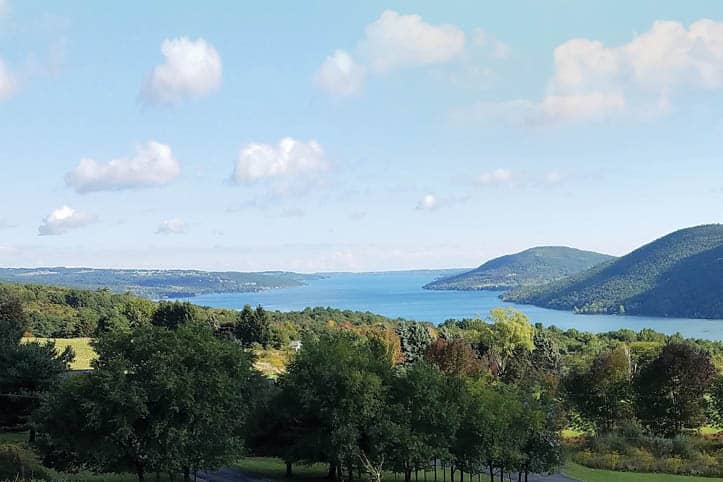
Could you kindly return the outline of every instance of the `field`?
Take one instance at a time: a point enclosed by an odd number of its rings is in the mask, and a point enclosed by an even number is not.
[[[59,350],[63,350],[66,346],[70,346],[74,349],[76,356],[75,360],[71,365],[71,370],[87,370],[91,368],[91,361],[95,359],[96,355],[90,344],[92,338],[57,338],[53,339],[29,337],[22,340],[26,343],[36,341],[42,343],[49,341],[54,341]],[[286,350],[266,349],[268,350],[258,350],[255,354],[257,358],[256,364],[256,368],[264,374],[273,378],[282,373],[290,357],[290,352]]]
[[[67,346],[71,346],[74,350],[75,354],[75,359],[71,365],[71,370],[87,370],[91,368],[91,361],[96,358],[96,354],[90,344],[91,338],[57,338],[53,339],[29,337],[27,338],[23,338],[23,342],[32,342],[36,341],[40,343],[44,343],[48,341],[54,341],[58,349],[61,351]]]
[[[723,478],[698,477],[673,475],[656,473],[645,473],[617,472],[588,468],[570,462],[565,468],[563,472],[570,477],[585,482],[723,482]]]

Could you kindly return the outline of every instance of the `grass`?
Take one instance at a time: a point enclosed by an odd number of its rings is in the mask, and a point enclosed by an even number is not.
[[[87,370],[91,368],[91,361],[96,358],[96,354],[90,344],[92,338],[56,338],[54,339],[46,338],[27,337],[22,340],[27,343],[32,342],[45,343],[49,341],[54,341],[59,351],[63,350],[68,346],[72,347],[75,353],[75,359],[71,365],[71,370]]]
[[[23,339],[24,343],[34,342],[45,343],[49,341],[54,341],[58,349],[61,351],[67,346],[71,346],[74,350],[76,355],[75,359],[71,365],[71,370],[87,370],[91,368],[91,363],[97,356],[90,343],[93,339],[89,338],[46,338],[28,337]],[[292,352],[288,349],[284,350],[272,349],[271,348],[264,350],[257,350],[255,354],[257,358],[256,364],[256,368],[267,376],[274,378],[283,372],[291,356]]]
[[[562,472],[566,475],[582,482],[723,482],[723,478],[700,477],[653,473],[620,472],[589,468],[573,463],[569,463]]]

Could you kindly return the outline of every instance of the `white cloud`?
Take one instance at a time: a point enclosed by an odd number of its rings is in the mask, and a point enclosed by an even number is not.
[[[350,95],[361,90],[368,71],[378,75],[399,69],[443,64],[461,57],[465,49],[465,33],[455,25],[447,24],[434,25],[424,21],[421,16],[413,14],[405,15],[392,10],[386,10],[373,22],[366,26],[364,36],[360,40],[353,55],[344,50],[335,50],[333,54],[327,57],[315,75],[314,82],[320,88],[334,95]]]
[[[392,10],[385,10],[377,20],[367,26],[365,30],[365,35],[360,44],[359,49],[368,60],[370,67],[377,72],[387,72],[396,68],[419,66],[446,62],[458,56],[464,51],[465,41],[465,33],[457,27],[449,24],[433,25],[426,22],[418,15],[404,15]]]
[[[68,231],[82,227],[97,221],[94,216],[78,211],[66,205],[51,212],[51,214],[44,218],[38,229],[38,233],[42,236],[49,235],[59,235],[64,234]]]
[[[321,145],[312,139],[306,143],[289,137],[280,140],[277,146],[266,144],[251,143],[241,149],[231,179],[237,183],[248,183],[264,179],[292,178],[298,176],[311,175],[321,172],[329,166]]]
[[[648,31],[634,37],[630,42],[617,46],[606,46],[603,42],[584,38],[572,39],[554,48],[554,73],[548,84],[545,94],[541,101],[519,100],[497,103],[484,103],[476,105],[470,110],[475,116],[491,120],[502,118],[518,124],[531,125],[564,122],[601,120],[626,112],[638,117],[663,114],[669,110],[672,96],[681,90],[700,89],[708,90],[723,88],[723,23],[701,18],[687,28],[681,23],[673,21],[656,21]]]
[[[561,173],[557,171],[550,171],[545,174],[544,179],[547,184],[551,185],[555,185],[560,183],[565,180],[565,176]]]
[[[510,170],[499,168],[492,171],[483,173],[478,177],[477,182],[482,185],[497,185],[506,183],[510,182],[513,178],[513,174]]]
[[[184,234],[186,231],[186,227],[185,223],[182,219],[178,218],[173,218],[162,221],[159,225],[157,229],[156,234]]]
[[[0,58],[0,100],[7,98],[15,91],[17,83],[14,75],[10,71],[6,65],[2,58]]]
[[[180,175],[181,169],[179,161],[175,159],[169,146],[155,141],[149,141],[137,147],[136,153],[133,157],[112,160],[107,163],[100,163],[92,159],[82,159],[74,169],[66,174],[65,179],[67,185],[73,187],[78,193],[83,193],[152,187],[166,184]]]
[[[505,59],[509,57],[511,49],[508,45],[500,41],[493,36],[483,30],[478,28],[474,32],[472,43],[474,46],[489,50],[490,55],[494,58],[499,59]]]
[[[223,71],[221,59],[214,47],[202,38],[192,40],[186,37],[164,40],[161,46],[161,51],[165,59],[164,63],[154,67],[141,90],[141,96],[146,102],[156,104],[177,104],[185,100],[201,97],[218,88],[221,84]]]
[[[331,55],[327,57],[315,75],[315,84],[320,88],[334,95],[346,96],[354,94],[361,90],[364,82],[365,74],[365,68],[356,63],[350,54],[344,50],[338,49]]]
[[[426,194],[418,203],[416,209],[419,210],[429,211],[436,210],[439,206],[439,202],[436,196],[432,194]]]

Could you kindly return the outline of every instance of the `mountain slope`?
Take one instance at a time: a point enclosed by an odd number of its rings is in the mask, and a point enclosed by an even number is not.
[[[426,285],[425,289],[448,290],[510,289],[529,285],[545,283],[578,273],[598,264],[613,259],[607,255],[565,247],[536,247],[518,253],[493,259],[473,270],[457,275],[436,280]]]
[[[723,318],[723,225],[705,225],[677,231],[650,243],[625,256],[565,279],[541,287],[525,287],[502,295],[504,300],[531,304],[556,309],[573,310],[585,313],[622,313],[670,317]]]

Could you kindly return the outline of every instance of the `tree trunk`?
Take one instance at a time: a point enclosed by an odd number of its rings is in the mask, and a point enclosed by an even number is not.
[[[460,469],[460,482],[464,482],[464,471]]]
[[[528,482],[528,473],[529,473],[527,469],[525,469],[524,474],[524,482]]]
[[[191,475],[190,467],[186,466],[182,468],[184,469],[183,470],[184,482],[191,482],[191,478],[190,473]]]
[[[405,469],[404,476],[404,481],[407,482],[411,482],[411,477],[412,473],[411,469]]]
[[[291,478],[292,476],[292,463],[290,462],[286,462],[286,471],[285,475],[287,478]]]
[[[136,472],[138,479],[139,482],[145,482],[145,468],[143,464],[139,462],[136,462]]]
[[[337,468],[336,463],[332,462],[329,465],[329,469],[327,477],[327,479],[332,480],[336,480],[337,478]]]
[[[491,463],[489,466],[490,481],[493,482],[494,482],[494,469]]]

